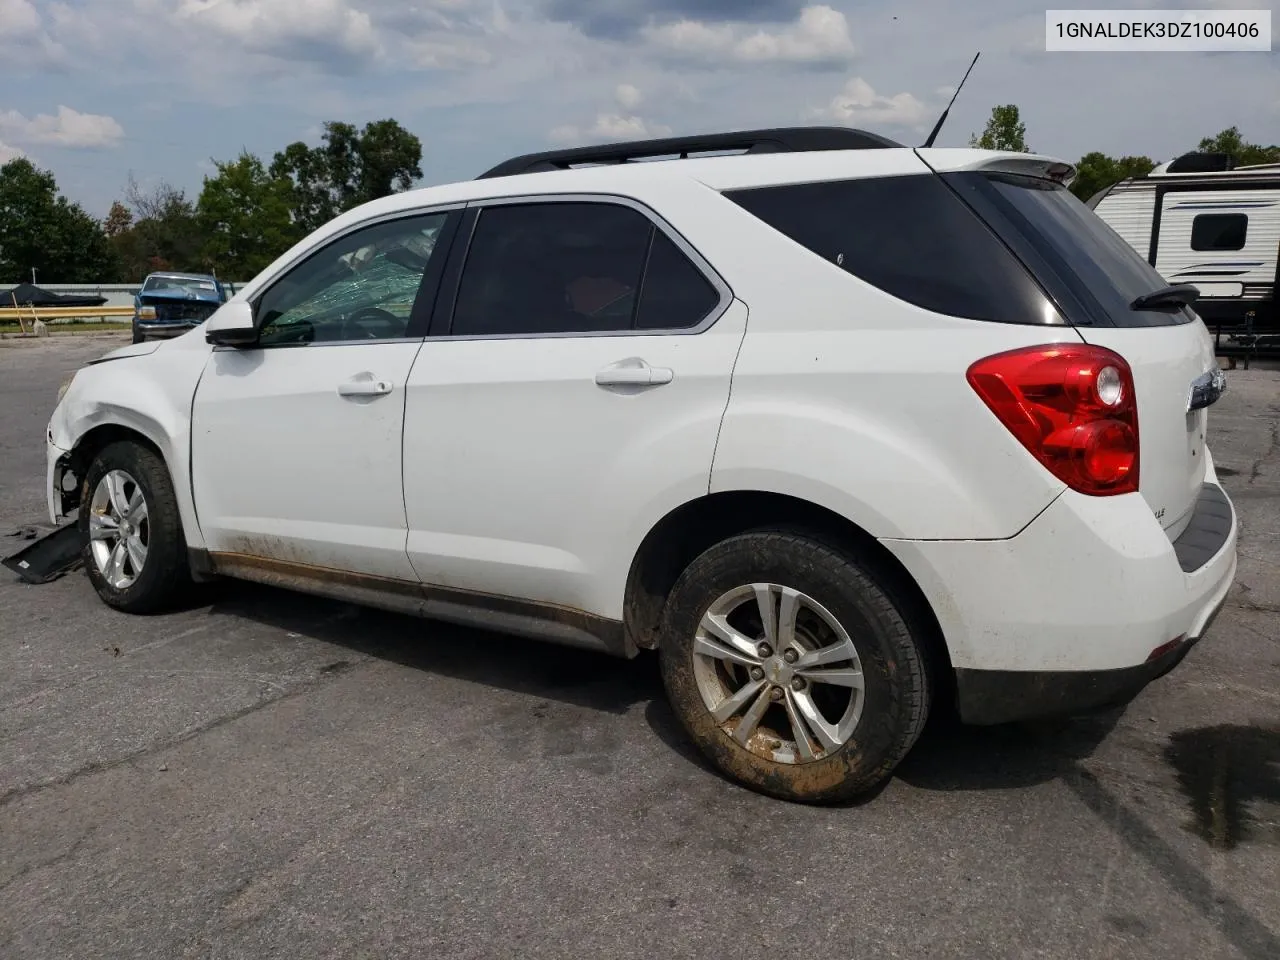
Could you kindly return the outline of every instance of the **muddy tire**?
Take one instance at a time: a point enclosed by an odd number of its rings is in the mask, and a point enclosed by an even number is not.
[[[659,654],[664,682],[673,710],[697,747],[723,773],[756,791],[787,800],[810,803],[842,802],[873,791],[885,782],[918,738],[928,716],[930,684],[921,646],[909,625],[912,620],[875,578],[871,570],[841,550],[798,533],[778,530],[746,533],[721,542],[697,557],[676,582],[666,607]]]
[[[150,449],[132,442],[116,442],[104,448],[91,463],[82,485],[78,525],[85,540],[83,559],[88,578],[103,601],[113,608],[132,613],[149,613],[172,607],[185,597],[191,585],[186,543],[171,479],[161,458]]]

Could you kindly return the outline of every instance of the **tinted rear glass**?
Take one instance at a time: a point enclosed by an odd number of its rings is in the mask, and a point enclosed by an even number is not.
[[[936,176],[926,174],[767,187],[726,192],[727,197],[810,251],[897,298],[938,313],[965,318],[1023,324],[1062,322],[1032,277],[995,234]]]
[[[1029,245],[1042,261],[1036,275],[1060,302],[1072,301],[1088,315],[1067,309],[1071,322],[1139,326],[1165,325],[1193,320],[1194,315],[1185,309],[1136,311],[1130,306],[1134,300],[1169,284],[1139,253],[1102,219],[1060,184],[1038,179],[1006,175],[966,173],[945,177],[1015,250]],[[1065,285],[1065,289],[1055,289],[1056,284]]]
[[[650,250],[637,313],[636,328],[640,330],[675,329],[697,326],[719,304],[720,294],[700,271],[663,231],[655,229]]]

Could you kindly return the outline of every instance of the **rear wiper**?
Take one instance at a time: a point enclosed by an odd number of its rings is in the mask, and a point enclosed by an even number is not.
[[[1166,286],[1137,298],[1130,305],[1133,310],[1161,309],[1171,307],[1182,307],[1187,306],[1194,302],[1200,295],[1199,289],[1193,285],[1184,283]]]

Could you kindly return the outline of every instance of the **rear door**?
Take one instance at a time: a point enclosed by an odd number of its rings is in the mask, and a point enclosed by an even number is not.
[[[1061,185],[1048,180],[995,173],[966,173],[947,176],[993,227],[1020,252],[1086,342],[1114,350],[1126,360],[1133,371],[1138,409],[1140,452],[1140,492],[1172,539],[1179,535],[1189,521],[1206,474],[1206,409],[1191,409],[1194,386],[1217,371],[1212,338],[1194,310],[1175,305],[1154,309],[1135,309],[1133,301],[1169,283],[1115,231]]]
[[[744,333],[747,310],[685,240],[647,210],[619,198],[584,198],[488,203],[472,209],[455,245],[462,279],[442,292],[435,316],[445,327],[425,342],[409,378],[404,439],[404,468],[409,558],[427,584],[565,606],[619,619],[630,552],[649,525],[674,506],[706,493],[718,429],[727,404],[734,361]]]

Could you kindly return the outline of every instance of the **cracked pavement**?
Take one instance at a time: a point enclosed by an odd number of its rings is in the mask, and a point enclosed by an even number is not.
[[[1280,944],[1280,371],[1230,370],[1228,395],[1211,412],[1209,441],[1242,523],[1239,575],[1228,608],[1183,665],[1122,712],[1043,727],[968,731],[935,724],[881,795],[863,805],[821,810],[781,804],[734,787],[708,770],[678,734],[651,658],[629,663],[246,585],[223,584],[188,611],[132,618],[101,606],[81,573],[33,587],[0,570],[0,957],[31,958],[427,957],[796,957],[1277,958]],[[43,431],[62,376],[120,341],[74,338],[0,343],[0,552],[16,552],[22,527],[45,529]]]

